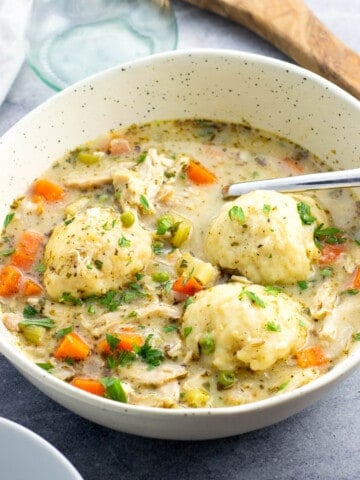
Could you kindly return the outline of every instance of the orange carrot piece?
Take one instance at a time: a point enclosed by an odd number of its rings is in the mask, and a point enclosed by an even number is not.
[[[62,187],[48,180],[44,179],[38,179],[33,185],[33,192],[35,195],[43,197],[46,201],[53,202],[61,200],[65,193]]]
[[[43,290],[41,286],[37,283],[31,279],[27,278],[24,282],[23,293],[24,296],[38,296],[42,294]]]
[[[304,171],[303,167],[296,162],[296,160],[290,157],[285,157],[283,160],[283,161],[288,168],[293,172],[298,174],[303,172]]]
[[[329,264],[335,262],[342,253],[346,251],[346,247],[347,248],[345,244],[325,244],[322,248],[321,255],[319,259],[319,263],[324,264]]]
[[[298,365],[303,368],[311,367],[316,366],[320,366],[326,364],[328,361],[321,347],[319,346],[312,346],[297,352],[296,355]]]
[[[126,332],[122,332],[122,333],[118,335],[113,335],[119,338],[119,342],[115,350],[124,350],[130,352],[134,350],[134,346],[141,347],[144,343],[143,337],[135,333]],[[107,355],[111,353],[111,348],[105,338],[99,344],[99,348],[102,353]]]
[[[213,173],[208,170],[201,164],[194,161],[190,160],[186,170],[187,175],[190,180],[197,184],[211,184],[217,182],[217,177]]]
[[[352,284],[352,288],[360,288],[360,267],[358,266],[355,270],[354,278]]]
[[[193,277],[186,278],[185,276],[180,276],[174,283],[172,287],[172,290],[176,292],[191,296],[198,292],[203,288],[201,284]]]
[[[15,294],[19,292],[22,276],[21,272],[13,266],[9,265],[3,267],[0,271],[0,296],[7,297]]]
[[[105,387],[97,380],[92,379],[88,378],[74,378],[71,382],[72,385],[94,395],[103,396],[105,392]]]
[[[37,232],[28,230],[22,233],[20,237],[14,253],[12,254],[11,259],[11,264],[20,268],[26,271],[30,270],[34,263],[39,250],[43,240],[43,235]]]
[[[76,360],[84,360],[88,356],[90,352],[90,347],[76,332],[72,332],[65,335],[61,340],[56,349],[53,356],[57,359],[62,360],[66,358],[70,358]]]

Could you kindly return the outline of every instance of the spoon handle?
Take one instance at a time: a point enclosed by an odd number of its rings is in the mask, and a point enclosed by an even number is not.
[[[343,88],[360,100],[360,56],[349,48],[330,32],[309,9],[302,0],[186,0],[187,2],[230,19],[248,28],[271,43],[302,66],[319,74]]]
[[[350,170],[330,172],[324,172],[281,178],[272,179],[266,180],[252,181],[229,185],[222,188],[223,198],[238,196],[254,190],[273,190],[290,192],[299,191],[319,189],[327,189],[345,187],[353,187],[360,186],[360,168]]]

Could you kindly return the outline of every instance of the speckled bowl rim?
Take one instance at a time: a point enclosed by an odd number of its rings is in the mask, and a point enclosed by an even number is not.
[[[76,388],[44,371],[25,357],[18,348],[12,348],[12,343],[7,341],[0,337],[0,351],[17,367],[28,376],[35,377],[41,384],[45,381],[51,385],[54,389],[71,398],[80,400],[82,403],[91,405],[103,410],[114,412],[131,413],[157,414],[165,417],[202,416],[229,416],[270,409],[290,403],[325,387],[329,390],[332,384],[346,377],[355,367],[360,365],[360,348],[358,348],[334,366],[331,370],[305,385],[289,392],[283,392],[269,398],[237,406],[169,409],[137,405],[125,404],[93,395]],[[104,76],[111,76],[116,71],[148,64],[160,59],[173,58],[188,56],[194,57],[204,55],[217,57],[222,56],[230,59],[251,61],[260,65],[272,66],[280,70],[287,70],[299,76],[305,77],[320,85],[331,94],[352,105],[360,112],[360,103],[356,98],[322,77],[297,65],[281,60],[257,54],[234,50],[197,48],[159,53],[114,67],[87,78],[67,88],[51,97],[28,114],[6,132],[0,140],[0,146],[9,134],[27,124],[38,111],[51,105],[55,98],[65,97],[69,92],[90,84]]]

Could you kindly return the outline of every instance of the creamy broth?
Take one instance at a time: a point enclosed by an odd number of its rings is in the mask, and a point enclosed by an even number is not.
[[[360,256],[357,216],[359,205],[352,193],[345,189],[297,195],[255,192],[226,203],[221,196],[222,185],[235,182],[309,173],[327,168],[320,160],[302,148],[286,140],[248,126],[198,120],[155,122],[110,132],[66,154],[28,188],[23,197],[15,199],[4,224],[1,243],[0,298],[3,324],[15,335],[24,354],[50,374],[94,394],[127,403],[171,408],[232,406],[252,402],[298,388],[328,371],[356,345],[360,339],[359,266]]]

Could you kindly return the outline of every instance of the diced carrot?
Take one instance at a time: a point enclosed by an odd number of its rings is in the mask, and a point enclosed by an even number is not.
[[[27,278],[24,282],[23,293],[24,296],[37,296],[42,294],[43,290],[41,286],[37,283],[31,279]]]
[[[88,356],[90,352],[90,347],[76,332],[72,332],[65,335],[60,341],[54,353],[54,357],[60,360],[62,360],[66,358],[70,358],[76,360],[84,360]]]
[[[187,175],[190,180],[197,184],[211,184],[216,182],[217,180],[216,176],[202,165],[200,163],[190,160],[186,170]]]
[[[172,290],[177,292],[180,293],[191,296],[198,292],[203,288],[201,284],[193,277],[188,278],[184,276],[180,276],[174,283],[172,287]]]
[[[354,277],[352,283],[352,288],[360,288],[360,267],[358,266],[355,270]]]
[[[19,267],[26,271],[30,270],[34,263],[43,240],[43,235],[37,232],[28,230],[22,233],[20,237],[14,252],[11,257],[10,263],[15,266]]]
[[[324,244],[322,248],[321,255],[319,259],[319,263],[324,264],[330,264],[336,261],[341,254],[347,249],[346,244]]]
[[[72,385],[83,390],[98,396],[103,396],[105,392],[105,387],[97,380],[92,379],[88,378],[74,378],[71,382]]]
[[[301,350],[296,353],[297,362],[300,367],[304,368],[316,366],[320,366],[326,364],[328,361],[321,347],[319,346],[314,346]]]
[[[133,350],[135,346],[141,347],[144,343],[143,337],[135,333],[123,332],[118,335],[113,335],[119,338],[119,342],[115,350],[124,350],[129,352]],[[111,353],[111,349],[106,339],[99,342],[99,348],[102,353],[107,355]]]
[[[294,159],[290,157],[285,157],[283,160],[284,163],[286,167],[288,167],[290,171],[291,171],[294,173],[299,174],[303,172],[304,170],[302,166],[298,164],[298,162]]]
[[[35,195],[43,197],[46,201],[53,202],[61,200],[65,193],[62,187],[46,179],[38,179],[33,185],[33,192]]]
[[[0,295],[5,297],[13,295],[19,292],[22,276],[21,272],[13,266],[9,265],[3,267],[0,271]]]

